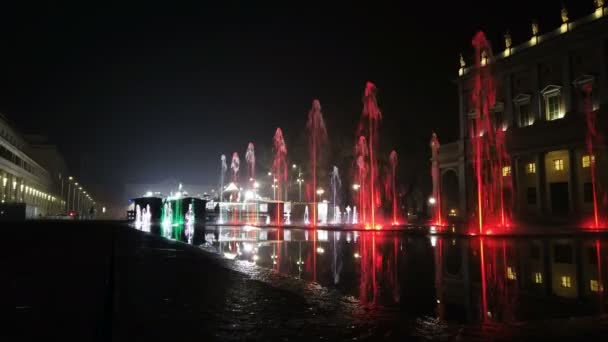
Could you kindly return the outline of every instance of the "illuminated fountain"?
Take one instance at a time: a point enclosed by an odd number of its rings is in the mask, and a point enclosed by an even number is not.
[[[391,205],[392,213],[392,225],[398,225],[400,224],[398,216],[398,198],[396,188],[396,175],[397,171],[398,157],[397,152],[394,150],[389,153],[390,175],[390,182],[389,184],[390,188],[387,192],[387,197],[391,200],[392,206]]]
[[[309,150],[311,165],[312,185],[312,189],[311,193],[313,198],[312,203],[313,212],[312,217],[313,226],[316,226],[318,221],[317,216],[317,199],[316,195],[317,187],[317,169],[320,159],[320,152],[327,142],[327,131],[321,110],[321,106],[319,100],[315,99],[312,104],[312,107],[308,114],[307,126]]]
[[[163,236],[169,238],[171,237],[172,229],[172,209],[170,203],[166,201],[163,206],[163,209],[161,217],[162,227]]]
[[[437,135],[433,131],[430,144],[431,152],[431,165],[432,187],[432,194],[431,201],[436,203],[435,204],[434,220],[433,224],[438,225],[442,225],[443,223],[442,217],[441,192],[441,185],[440,168],[438,155],[439,155],[440,144]]]
[[[257,205],[256,205],[255,201],[257,198],[257,188],[255,180],[255,161],[256,163],[254,143],[249,142],[246,151],[245,158],[247,166],[247,170],[249,175],[249,185],[250,189],[246,193],[245,201],[251,201],[251,205],[247,209],[248,213],[247,217],[247,221],[251,223],[257,223],[258,215]],[[253,214],[253,219],[250,217],[252,216],[248,214]],[[246,195],[249,194],[249,196]]]
[[[136,229],[140,229],[142,225],[142,215],[141,208],[139,204],[136,205],[135,216],[135,223],[134,221],[135,227]]]
[[[501,123],[496,122],[492,112],[496,103],[496,91],[495,84],[491,69],[491,62],[492,54],[490,45],[482,32],[477,32],[472,42],[475,49],[475,63],[476,67],[473,79],[472,103],[475,110],[475,117],[470,128],[470,132],[474,174],[476,179],[477,205],[476,215],[477,229],[480,234],[485,233],[484,226],[490,226],[503,228],[510,226],[511,208],[510,202],[513,192],[510,159],[506,150],[505,132]]]
[[[363,98],[363,108],[361,124],[361,133],[367,134],[368,171],[367,175],[368,207],[368,216],[364,212],[363,216],[365,225],[376,229],[380,227],[377,223],[376,210],[380,203],[380,193],[377,184],[378,171],[377,154],[377,149],[379,138],[378,132],[380,120],[382,119],[382,115],[377,103],[376,96],[376,88],[373,83],[367,82]]]
[[[346,206],[345,211],[345,223],[348,224],[352,223],[350,219],[351,217],[351,210],[352,210],[350,206]]]
[[[136,220],[135,224],[137,229],[141,229],[143,231],[149,232],[150,230],[151,218],[151,211],[149,203],[144,209],[141,209],[139,222],[136,215]],[[138,204],[136,207],[136,211],[139,211],[140,208]]]
[[[332,223],[336,224],[340,223],[340,210],[337,201],[337,197],[339,189],[342,185],[339,173],[339,169],[334,165],[332,171],[330,178],[330,183],[332,199],[332,206],[334,213],[334,218]]]
[[[600,180],[598,176],[596,157],[602,156],[603,151],[598,149],[599,146],[603,146],[603,138],[596,124],[596,117],[597,113],[594,109],[593,104],[593,88],[590,82],[581,86],[584,96],[583,102],[586,122],[586,149],[589,167],[590,171],[593,206],[593,216],[591,224],[587,224],[596,230],[605,225],[604,218],[600,209],[600,201],[601,199],[605,206],[608,201],[608,194],[603,190],[603,196],[599,195],[602,189]]]
[[[353,225],[357,225],[358,223],[358,219],[357,208],[355,205],[353,208],[353,212],[352,223]]]
[[[334,209],[334,217],[332,223],[335,224],[340,224],[342,217],[341,219],[342,214],[339,206],[335,206]]]
[[[359,183],[358,194],[359,198],[358,199],[359,207],[361,211],[362,215],[361,222],[364,223],[366,222],[366,209],[369,204],[369,194],[367,182],[367,178],[368,169],[366,159],[368,155],[368,150],[366,140],[364,136],[360,136],[355,148],[356,163],[357,175],[358,185]],[[353,222],[354,225],[358,222]]]
[[[245,156],[246,161],[247,165],[247,169],[250,179],[251,180],[255,179],[255,152],[254,145],[251,141],[250,143],[249,141]]]
[[[309,214],[308,205],[305,206],[303,221],[305,225],[309,225],[310,223],[309,218]]]
[[[276,201],[277,199],[276,208],[276,224],[279,225],[281,224],[281,207],[279,204],[282,197],[281,184],[285,184],[287,177],[287,151],[281,128],[277,128],[273,139],[275,156],[274,155],[273,168],[274,180],[276,180]]]
[[[220,168],[220,183],[219,200],[220,204],[218,204],[219,208],[218,218],[217,219],[217,223],[222,224],[225,222],[224,215],[223,211],[224,207],[221,203],[223,202],[224,184],[225,176],[228,168],[227,166],[226,155],[222,154],[220,159],[221,163]]]
[[[232,156],[231,165],[231,169],[233,177],[233,182],[236,183],[238,182],[238,173],[240,166],[240,161],[239,156],[237,152],[234,152]]]
[[[193,240],[194,233],[195,215],[192,202],[188,204],[188,210],[185,215],[185,233],[188,243],[192,243],[192,238]]]

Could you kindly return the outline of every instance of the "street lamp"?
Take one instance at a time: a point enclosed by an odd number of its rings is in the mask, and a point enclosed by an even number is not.
[[[436,199],[434,197],[430,197],[428,201],[429,204],[434,206],[436,203]]]
[[[318,190],[317,188],[316,194],[320,196],[324,194],[324,192],[325,192],[323,188],[319,188]]]
[[[297,181],[299,188],[299,202],[302,202],[302,184],[304,181],[302,178],[298,178]]]
[[[70,201],[71,183],[74,177],[70,176],[68,178],[68,187],[66,200],[65,205],[66,212],[69,213],[70,209]]]
[[[71,209],[72,211],[76,211],[76,194],[77,188],[79,183],[75,181],[72,196],[72,204]]]
[[[352,186],[353,190],[358,191],[360,189],[360,185],[358,184],[353,184]]]

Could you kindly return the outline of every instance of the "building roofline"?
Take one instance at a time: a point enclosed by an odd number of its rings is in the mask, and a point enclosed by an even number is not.
[[[541,35],[532,36],[530,39],[516,46],[509,48],[505,48],[503,51],[488,58],[488,64],[493,64],[497,62],[505,60],[519,53],[529,51],[534,48],[545,44],[558,38],[566,36],[575,31],[575,30],[608,18],[608,5],[602,8],[598,8],[592,13],[576,20],[564,23],[559,27]],[[459,68],[458,71],[458,77],[453,81],[457,83],[461,79],[467,76],[471,71],[475,70],[478,66],[472,65]]]

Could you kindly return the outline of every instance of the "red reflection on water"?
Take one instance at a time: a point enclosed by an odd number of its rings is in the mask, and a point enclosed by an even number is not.
[[[486,280],[487,282],[486,273],[485,255],[484,248],[484,240],[481,236],[479,239],[480,249],[480,260],[481,278],[482,312],[482,320],[485,321],[488,312],[487,297]]]

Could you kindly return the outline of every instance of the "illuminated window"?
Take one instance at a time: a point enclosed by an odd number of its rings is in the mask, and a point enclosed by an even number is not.
[[[542,279],[542,273],[538,272],[535,272],[534,275],[534,283],[538,284],[542,284],[543,280]]]
[[[511,174],[511,170],[510,166],[504,166],[502,169],[502,173],[503,177],[506,177],[510,175]]]
[[[590,167],[592,162],[596,162],[595,161],[594,155],[583,155],[582,158],[582,167],[584,168],[588,168]]]
[[[548,121],[554,120],[561,119],[563,116],[561,112],[561,97],[558,92],[550,95],[547,95],[545,99],[546,103],[546,117]]]
[[[559,171],[565,170],[564,169],[564,164],[563,159],[555,159],[557,160],[553,160],[553,166],[554,170]]]
[[[590,290],[593,292],[599,292],[600,290],[600,288],[598,280],[591,279],[590,282]]]
[[[571,277],[569,276],[561,276],[561,286],[565,288],[571,288],[572,286],[571,281]]]
[[[510,266],[508,267],[507,268],[507,278],[510,280],[517,280],[516,273]]]
[[[534,116],[531,110],[529,102],[518,106],[519,113],[520,117],[520,126],[523,127],[531,125],[534,123]]]
[[[526,164],[526,173],[531,174],[535,174],[536,172],[536,164],[534,163],[530,163]]]

